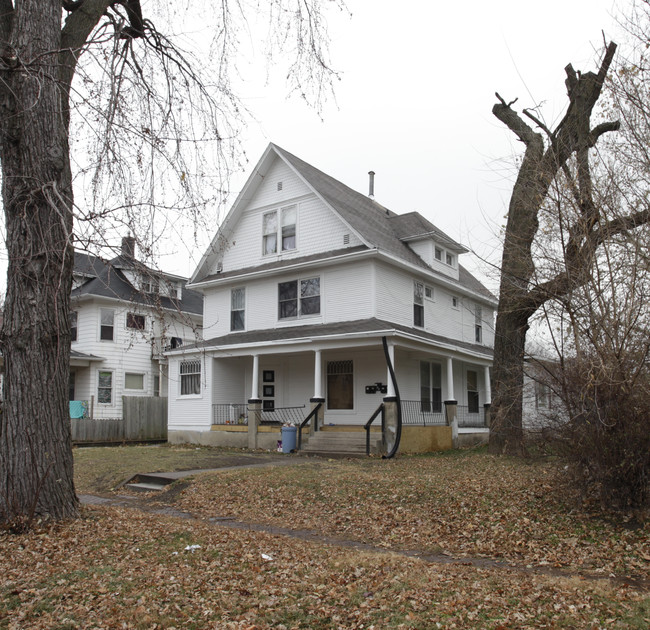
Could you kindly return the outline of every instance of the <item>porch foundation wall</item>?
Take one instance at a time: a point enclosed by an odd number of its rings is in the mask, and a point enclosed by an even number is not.
[[[449,450],[453,449],[452,436],[452,426],[402,426],[402,431],[399,451],[402,453],[419,453]]]
[[[168,442],[171,444],[195,444],[203,446],[207,446],[237,448],[248,449],[248,433],[245,431],[211,430],[212,431],[168,431]],[[257,434],[257,449],[277,451],[277,443],[281,438],[281,433],[279,429],[260,431]]]

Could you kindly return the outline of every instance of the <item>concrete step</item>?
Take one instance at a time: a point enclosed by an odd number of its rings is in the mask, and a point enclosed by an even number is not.
[[[301,451],[308,454],[320,454],[326,456],[333,456],[337,454],[344,456],[349,456],[356,455],[365,456],[366,452],[366,437],[365,432],[348,432],[321,431],[309,436],[307,440],[303,439],[303,443]],[[376,434],[371,434],[370,443],[370,452],[374,453],[378,452],[381,441],[381,436]]]
[[[164,485],[155,484],[147,483],[134,483],[128,483],[123,486],[131,490],[142,492],[160,491],[164,489]]]

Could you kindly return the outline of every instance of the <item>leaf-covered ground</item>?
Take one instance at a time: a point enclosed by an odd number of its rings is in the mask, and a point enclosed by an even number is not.
[[[388,550],[382,552],[307,541],[297,537],[226,528],[208,520],[184,519],[117,507],[84,507],[83,518],[20,535],[0,533],[0,628],[207,629],[470,628],[647,628],[650,623],[650,599],[643,585],[622,580],[593,579],[576,574],[648,576],[648,528],[637,522],[618,524],[567,510],[553,500],[553,467],[494,459],[479,453],[382,461],[342,461],[201,475],[181,492],[171,492],[178,506],[207,517],[231,516],[239,520],[318,530],[328,537],[363,540]],[[389,552],[408,547],[460,555],[506,558],[518,564],[514,568],[478,567],[461,562],[443,565]],[[541,575],[525,570],[525,564],[559,566],[566,575]]]
[[[572,568],[573,572],[609,576],[635,576],[650,580],[650,523],[639,522],[639,515],[617,515],[616,520],[575,510],[557,500],[558,470],[553,464],[495,458],[480,452],[428,457],[405,457],[391,461],[379,460],[329,461],[323,465],[220,473],[200,476],[181,496],[179,505],[184,509],[209,517],[231,516],[239,520],[320,531],[325,534],[366,542],[391,549],[414,549],[453,555],[504,559],[517,564]]]

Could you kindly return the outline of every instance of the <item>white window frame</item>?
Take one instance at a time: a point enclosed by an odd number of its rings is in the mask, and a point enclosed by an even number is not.
[[[115,310],[107,308],[100,308],[99,319],[99,340],[102,342],[115,342]],[[111,313],[112,321],[110,327],[112,330],[112,334],[110,339],[106,339],[102,338],[102,330],[104,327],[109,328],[108,324],[103,323],[103,315]]]
[[[456,310],[459,310],[459,300],[458,296],[452,295],[451,298],[451,307]]]
[[[146,389],[146,374],[142,373],[134,372],[124,372],[124,390],[144,392]],[[142,381],[142,387],[129,387],[127,384],[127,376],[134,376],[141,377]]]
[[[202,385],[201,381],[202,373],[201,359],[192,359],[179,362],[179,370],[178,374],[179,388],[179,397],[200,397],[202,393]],[[198,380],[198,391],[192,391],[195,387]],[[184,367],[186,371],[184,373]],[[184,388],[186,391],[184,394]]]
[[[424,296],[424,283],[417,281],[413,281],[413,326],[419,328],[425,328]],[[421,317],[421,323],[417,323],[417,319],[416,313],[419,313]]]
[[[481,344],[483,343],[482,308],[480,304],[476,303],[474,306],[475,316],[475,322],[474,331],[475,329],[474,340],[475,342]]]
[[[114,372],[113,370],[105,370],[97,369],[97,398],[98,404],[109,406],[113,404],[114,391],[115,387]],[[100,374],[110,374],[111,379],[109,388],[105,387],[101,388],[105,390],[108,389],[110,392],[110,402],[103,402],[100,400]]]
[[[125,316],[125,329],[132,331],[138,331],[142,332],[146,331],[147,323],[147,319],[145,315],[140,313],[137,313],[133,311],[128,311]],[[143,327],[133,326],[129,325],[129,317],[138,318],[142,318],[143,322]]]
[[[262,218],[262,256],[276,255],[283,252],[295,251],[298,245],[297,240],[298,207],[296,203],[263,213]]]
[[[278,283],[277,313],[278,321],[292,321],[299,319],[312,318],[321,316],[322,299],[321,280],[321,276],[313,276],[311,277],[299,278]],[[296,283],[296,314],[288,316],[281,316],[281,304],[294,300],[280,300],[280,286],[292,283]],[[318,297],[318,312],[314,313],[303,313],[302,305],[303,301],[315,298]],[[303,284],[314,280],[318,280],[318,295],[302,295]]]
[[[231,297],[230,320],[230,330],[234,332],[246,330],[246,291],[245,287],[237,287],[231,289]],[[241,292],[242,294],[242,301],[243,303],[240,308],[235,308],[235,294]],[[242,312],[242,320],[241,327],[234,327],[235,322],[234,317],[235,313],[239,313]]]
[[[75,343],[78,339],[78,310],[70,311],[70,328],[71,342]]]

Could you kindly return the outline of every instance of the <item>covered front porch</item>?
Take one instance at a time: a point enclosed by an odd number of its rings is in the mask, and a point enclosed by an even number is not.
[[[463,347],[459,344],[405,333],[394,328],[357,334],[318,336],[278,340],[272,342],[203,349],[203,389],[204,409],[209,415],[200,442],[254,448],[275,448],[282,425],[301,425],[317,405],[318,413],[305,424],[307,440],[317,431],[343,431],[351,437],[364,434],[364,426],[384,403],[398,404],[404,436],[404,449],[419,450],[418,443],[447,442],[439,436],[449,433],[451,442],[457,443],[460,435],[471,429],[484,432],[489,422],[491,350],[480,346]],[[393,384],[383,346],[383,336],[396,377],[397,391]],[[182,428],[170,425],[170,439],[174,439],[173,432]],[[379,427],[381,423],[379,415],[371,427]]]

